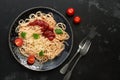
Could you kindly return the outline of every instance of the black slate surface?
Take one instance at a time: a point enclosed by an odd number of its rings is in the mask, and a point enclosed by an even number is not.
[[[87,55],[81,59],[76,67],[73,72],[72,77],[71,75],[71,80],[120,80],[120,35],[119,37],[120,31],[120,0],[0,0],[0,55],[0,80],[62,80],[64,75],[61,75],[59,72],[60,68],[71,58],[77,49],[78,43],[86,36],[89,31],[90,27],[96,27],[97,35],[93,40],[91,47]],[[27,9],[32,7],[36,7],[37,6],[44,6],[53,8],[57,10],[67,17],[66,18],[71,22],[69,23],[71,23],[74,35],[74,43],[72,51],[70,56],[69,57],[62,65],[55,69],[50,71],[44,72],[37,72],[29,70],[20,65],[14,58],[10,51],[8,44],[8,35],[9,29],[14,19],[23,11]],[[76,9],[75,15],[77,15],[81,16],[82,20],[82,22],[78,25],[74,25],[72,21],[73,17],[70,18],[66,16],[65,11],[68,7],[72,7]]]

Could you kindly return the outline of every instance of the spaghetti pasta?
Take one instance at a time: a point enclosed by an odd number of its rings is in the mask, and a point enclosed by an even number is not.
[[[65,49],[65,43],[64,45],[65,40],[68,40],[70,36],[69,35],[65,30],[66,30],[66,26],[65,24],[61,22],[57,23],[54,18],[53,14],[51,13],[45,14],[47,13],[41,13],[43,12],[39,11],[38,12],[30,14],[28,18],[24,20],[22,19],[18,22],[19,24],[16,28],[16,32],[18,33],[18,37],[23,39],[23,45],[19,47],[20,52],[25,56],[28,57],[30,55],[34,55],[37,60],[41,63],[48,62],[46,61],[51,60],[53,59],[57,56],[59,56],[61,52]],[[25,37],[22,37],[23,36]]]

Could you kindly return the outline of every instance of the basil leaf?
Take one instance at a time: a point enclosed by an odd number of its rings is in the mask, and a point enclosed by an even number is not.
[[[44,54],[43,50],[42,52],[41,50],[39,53],[39,56],[43,56]]]
[[[26,32],[22,32],[21,35],[22,38],[25,38],[27,33]]]
[[[58,34],[63,34],[62,30],[60,29],[55,29],[55,33]]]
[[[39,39],[40,35],[36,33],[33,34],[34,39]]]

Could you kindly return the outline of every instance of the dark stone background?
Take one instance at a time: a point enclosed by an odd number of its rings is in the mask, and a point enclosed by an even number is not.
[[[78,43],[86,36],[88,32],[91,27],[96,27],[96,30],[98,34],[93,40],[91,47],[87,55],[80,60],[78,64],[75,68],[72,75],[70,80],[120,80],[120,35],[120,0],[0,0],[0,55],[0,80],[62,80],[64,75],[61,75],[59,72],[60,68],[71,58],[77,49]],[[17,16],[23,11],[27,9],[32,7],[36,7],[37,6],[44,6],[53,8],[57,10],[63,14],[70,22],[71,23],[74,35],[74,43],[72,51],[70,56],[69,57],[62,65],[55,69],[50,71],[44,72],[37,72],[29,70],[20,65],[14,58],[10,51],[8,44],[8,35],[9,29],[12,23]],[[72,22],[73,17],[70,18],[66,16],[65,11],[68,7],[72,7],[75,8],[75,15],[77,15],[81,16],[82,20],[82,22],[78,25],[73,24],[73,20]]]

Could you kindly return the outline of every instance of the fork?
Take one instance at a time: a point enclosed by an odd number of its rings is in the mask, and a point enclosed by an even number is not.
[[[77,59],[76,61],[69,72],[66,74],[63,80],[69,80],[71,76],[73,70],[77,64],[79,60],[82,56],[86,55],[90,47],[91,43],[91,41],[90,40],[86,40],[84,44],[85,45],[79,45],[80,50],[80,54]]]
[[[79,46],[76,52],[72,58],[71,58],[69,62],[64,65],[60,70],[61,75],[62,74],[65,74],[70,64],[73,60],[78,54],[80,52],[81,46],[83,46],[87,40],[91,41],[91,39],[93,39],[97,33],[95,30],[96,29],[91,29],[91,30],[87,36],[79,43]],[[85,55],[86,54],[82,55],[81,57]]]

